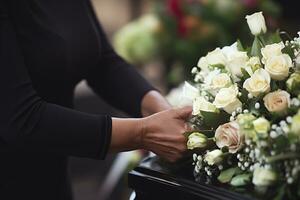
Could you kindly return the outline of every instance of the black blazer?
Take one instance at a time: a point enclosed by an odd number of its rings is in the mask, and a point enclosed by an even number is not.
[[[88,0],[0,0],[0,143],[0,199],[49,199],[53,200],[71,198],[67,177],[67,155],[80,156],[101,159],[105,157],[110,142],[111,128],[111,117],[106,115],[95,115],[78,112],[71,109],[73,105],[73,91],[76,84],[84,78],[94,91],[114,106],[134,116],[139,116],[141,100],[145,93],[153,89],[136,71],[116,54],[108,42],[97,20]]]

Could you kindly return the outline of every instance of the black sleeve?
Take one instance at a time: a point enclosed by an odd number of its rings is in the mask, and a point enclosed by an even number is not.
[[[109,103],[115,107],[120,109],[135,117],[141,117],[141,102],[144,95],[149,91],[154,89],[136,70],[135,68],[124,61],[121,57],[117,55],[108,41],[104,32],[100,24],[97,20],[94,14],[93,10],[90,11],[93,13],[93,19],[95,22],[99,32],[101,41],[101,56],[99,65],[91,70],[87,78],[88,83],[94,91],[102,97]]]
[[[12,149],[20,149],[38,152],[49,152],[57,154],[88,157],[101,159],[104,158],[110,143],[111,131],[111,118],[107,116],[92,115],[79,112],[56,105],[45,102],[37,93],[34,89],[26,67],[23,61],[21,50],[18,45],[16,33],[13,24],[7,15],[2,12],[0,4],[0,90],[1,94],[0,101],[0,136],[1,150],[3,146]]]

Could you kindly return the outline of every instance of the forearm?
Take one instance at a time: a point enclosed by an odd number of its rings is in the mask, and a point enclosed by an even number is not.
[[[142,105],[141,111],[142,109],[142,115],[144,116],[148,116],[158,112],[170,109],[171,107],[170,105],[162,95],[158,92],[154,90],[151,90],[143,97],[141,107]]]
[[[192,107],[187,107],[183,108],[177,109],[172,109],[155,114],[148,117],[137,119],[126,119],[112,118],[112,136],[110,148],[110,152],[116,152],[132,150],[137,149],[143,149],[154,152],[156,154],[170,161],[174,161],[180,158],[186,150],[186,137],[182,134],[188,131],[185,121],[190,115],[192,111]]]
[[[117,152],[128,151],[141,148],[141,143],[142,123],[142,119],[136,119],[128,118],[124,119],[118,118],[112,118],[112,135],[110,147],[110,152]]]

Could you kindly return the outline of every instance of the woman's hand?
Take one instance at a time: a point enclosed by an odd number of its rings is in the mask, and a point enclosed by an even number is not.
[[[171,162],[173,162],[181,158],[186,149],[186,139],[183,134],[184,133],[190,130],[186,123],[192,112],[192,107],[184,107],[186,108],[172,109],[157,113],[148,117],[139,119],[128,119],[112,118],[112,136],[110,148],[110,152],[117,152],[138,149],[144,149],[153,152],[159,156]]]
[[[187,150],[186,144],[187,140],[184,136],[183,133],[191,130],[186,123],[187,120],[190,116],[192,111],[192,107],[186,107],[184,108],[167,110],[142,119],[141,148],[151,151],[163,158],[171,162],[175,162],[177,160],[182,157],[183,153]]]

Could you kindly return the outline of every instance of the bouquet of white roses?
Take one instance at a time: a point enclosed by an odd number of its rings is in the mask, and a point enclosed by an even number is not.
[[[233,45],[215,49],[199,59],[198,66],[191,69],[195,79],[193,84],[186,83],[183,97],[193,103],[193,111],[192,124],[197,131],[188,134],[188,149],[193,150],[194,174],[197,180],[210,182],[215,181],[240,189],[246,188],[248,190],[253,189],[258,193],[281,199],[300,199],[300,84],[300,37],[283,41],[280,36],[288,35],[281,32],[268,33],[262,11],[246,17],[251,33],[255,36],[252,47],[244,48],[241,42],[237,41]]]

